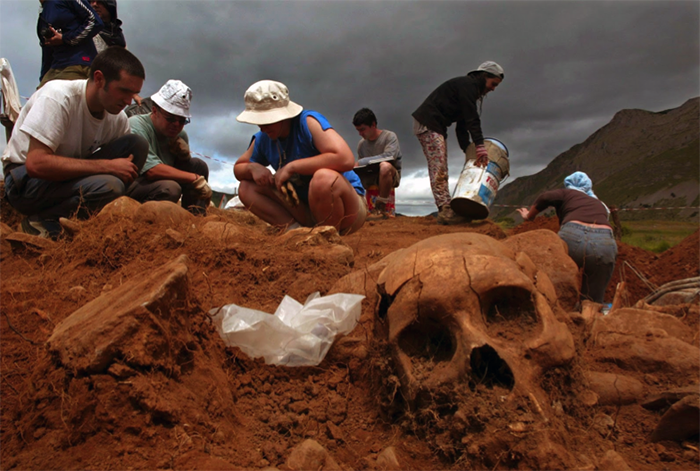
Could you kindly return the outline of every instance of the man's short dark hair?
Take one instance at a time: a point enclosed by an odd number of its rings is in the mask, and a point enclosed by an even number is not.
[[[138,58],[129,51],[122,47],[118,46],[110,46],[96,56],[91,65],[90,72],[90,79],[94,81],[94,72],[97,70],[101,71],[106,80],[105,87],[112,81],[120,79],[121,71],[129,75],[141,78],[145,80],[145,70]]]
[[[377,124],[377,120],[375,115],[372,110],[366,108],[362,108],[355,114],[352,122],[354,126],[360,126],[364,124],[370,127]]]

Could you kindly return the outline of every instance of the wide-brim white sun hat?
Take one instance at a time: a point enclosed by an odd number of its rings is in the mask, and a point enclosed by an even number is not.
[[[154,103],[167,112],[176,116],[189,118],[191,117],[190,110],[192,91],[188,86],[179,80],[170,79],[164,84],[159,91],[151,96]]]
[[[236,117],[237,121],[255,125],[265,125],[274,123],[298,116],[303,111],[303,107],[293,102],[289,98],[289,92],[287,87],[282,83],[270,80],[261,80],[250,86],[246,91],[244,96],[245,106],[245,110]]]
[[[504,77],[504,70],[500,65],[495,62],[491,61],[486,61],[481,64],[476,70],[470,72],[474,72],[483,71],[491,74],[501,78],[502,80]]]

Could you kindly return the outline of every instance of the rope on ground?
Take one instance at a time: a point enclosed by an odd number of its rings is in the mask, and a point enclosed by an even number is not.
[[[651,283],[647,278],[636,269],[626,260],[625,260],[622,266],[626,266],[630,268],[640,279],[652,292],[656,291],[658,288],[655,284]]]
[[[700,207],[696,206],[684,206],[680,207],[664,207],[642,208],[618,208],[617,211],[635,211],[658,210],[680,210],[691,209],[700,210]],[[509,205],[493,204],[492,206],[496,207],[513,208],[520,208],[525,206],[523,205]]]
[[[653,291],[653,292],[643,299],[644,303],[650,304],[665,294],[671,292],[686,289],[692,289],[694,288],[700,290],[700,277],[693,277],[680,280],[676,280],[665,284]]]

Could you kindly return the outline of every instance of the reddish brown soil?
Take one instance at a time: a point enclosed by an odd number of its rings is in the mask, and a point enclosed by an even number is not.
[[[39,253],[11,250],[4,241],[0,250],[2,263],[0,356],[2,419],[0,423],[0,463],[3,469],[257,469],[272,466],[283,470],[291,449],[306,438],[317,440],[346,469],[370,469],[378,452],[394,445],[403,469],[461,469],[471,466],[499,469],[533,466],[522,457],[534,437],[510,449],[498,438],[510,421],[508,408],[483,431],[491,446],[464,454],[469,445],[454,439],[454,425],[422,420],[396,407],[387,408],[386,382],[381,369],[386,363],[385,351],[370,346],[366,355],[349,355],[334,349],[317,368],[278,368],[248,358],[236,348],[225,348],[205,315],[211,308],[233,303],[273,313],[285,293],[302,302],[314,290],[326,294],[337,280],[354,270],[362,270],[394,251],[434,235],[471,230],[501,239],[507,235],[491,222],[449,227],[440,226],[430,217],[369,221],[362,230],[342,240],[354,250],[354,267],[319,252],[303,252],[268,232],[262,223],[245,214],[210,210],[209,220],[227,221],[240,229],[236,241],[227,243],[191,236],[187,228],[177,228],[186,237],[180,242],[162,236],[168,226],[106,225],[95,220],[83,223],[81,233]],[[45,343],[58,323],[103,292],[145,274],[185,253],[190,259],[190,291],[185,314],[191,319],[188,334],[194,337],[193,367],[179,377],[156,369],[144,371],[128,382],[107,374],[76,376],[50,356]],[[649,444],[645,440],[660,416],[636,406],[603,410],[618,421],[613,433],[605,437],[591,430],[594,411],[575,404],[581,359],[568,368],[550,372],[543,380],[543,389],[567,411],[547,430],[575,456],[599,457],[609,449],[616,449],[633,469],[689,469],[698,467],[698,453],[677,443]],[[632,301],[649,294],[637,284],[630,268],[619,269],[623,260],[654,284],[698,275],[698,234],[661,257],[622,244],[616,277],[627,281]],[[469,401],[475,413],[492,412],[495,391],[478,391]],[[555,230],[550,221],[543,219],[517,227],[514,232],[546,227]],[[2,221],[16,228],[19,219],[4,208]],[[208,371],[217,369],[225,373],[214,387]],[[554,467],[582,466],[582,462],[551,462]],[[579,348],[584,348],[576,325],[571,325]],[[697,322],[688,321],[689,329],[697,329]],[[637,379],[651,381],[642,371]],[[362,305],[365,315],[372,306]]]

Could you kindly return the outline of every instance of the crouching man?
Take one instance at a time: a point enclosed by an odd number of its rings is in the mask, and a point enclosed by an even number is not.
[[[93,60],[87,80],[59,80],[51,81],[34,93],[22,110],[14,127],[10,140],[2,156],[5,184],[5,196],[12,207],[27,217],[22,222],[22,230],[28,234],[57,238],[62,231],[59,218],[74,215],[83,218],[124,194],[128,185],[135,179],[146,158],[148,143],[141,137],[130,134],[129,123],[123,110],[140,91],[145,77],[145,71],[139,60],[128,50],[115,46],[105,50]]]
[[[268,223],[281,229],[303,226],[332,225],[342,234],[349,234],[358,230],[364,223],[367,213],[364,189],[357,175],[353,172],[354,156],[346,142],[332,127],[324,116],[314,111],[306,110],[289,99],[289,92],[284,84],[269,80],[264,80],[251,85],[244,95],[245,109],[236,119],[240,122],[258,125],[261,131],[254,135],[248,148],[234,165],[234,174],[240,182],[239,196],[246,208]],[[277,172],[273,175],[268,166]]]
[[[359,158],[355,170],[366,190],[373,186],[378,186],[379,194],[375,201],[375,211],[386,217],[395,217],[387,211],[386,205],[389,201],[391,190],[399,186],[401,177],[402,159],[398,138],[393,131],[378,129],[375,113],[367,108],[363,108],[354,115],[352,122],[362,139],[358,142],[357,150]]]
[[[182,206],[194,214],[204,215],[209,204],[212,192],[207,182],[209,174],[208,165],[202,160],[191,156],[187,135],[184,131],[184,126],[190,122],[191,89],[180,80],[169,80],[158,92],[151,96],[153,107],[151,113],[146,115],[136,115],[129,118],[132,132],[145,138],[148,142],[148,156],[139,176],[127,190],[127,195],[140,202],[155,200],[177,202],[182,198]]]

